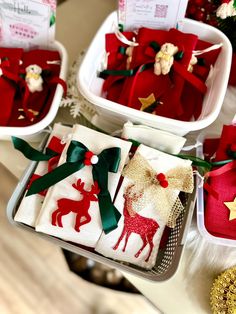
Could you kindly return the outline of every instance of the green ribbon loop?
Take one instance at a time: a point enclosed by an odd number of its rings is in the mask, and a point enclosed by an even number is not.
[[[236,159],[236,151],[234,151],[230,149],[227,150],[227,155],[233,159]]]
[[[27,142],[22,139],[16,137],[12,137],[12,141],[15,149],[16,149],[22,152],[25,157],[33,161],[47,161],[51,159],[53,157],[57,155],[59,154],[52,150],[46,150],[46,153],[41,152],[37,150],[30,146]]]
[[[123,55],[127,54],[126,53],[126,47],[121,46],[118,48],[118,52]]]
[[[117,76],[128,76],[126,77],[133,76],[135,73],[136,72],[132,69],[128,70],[104,70],[99,73],[99,77],[108,76],[106,75]]]
[[[154,51],[155,52],[157,53],[160,49],[160,46],[156,41],[152,41],[152,43],[151,41],[149,45]]]
[[[114,205],[112,204],[112,200],[108,188],[108,173],[111,172],[116,173],[118,170],[120,162],[121,151],[119,147],[114,147],[103,150],[98,156],[98,163],[93,165],[92,166],[92,172],[94,181],[97,181],[100,191],[98,195],[99,206],[103,229],[105,233],[108,233],[118,227],[117,226],[121,215]],[[84,167],[85,153],[90,150],[81,142],[71,141],[67,151],[67,158],[66,162],[52,171],[39,178],[32,183],[27,193],[27,197],[29,195],[36,194],[48,188],[61,181],[72,174],[78,171]]]

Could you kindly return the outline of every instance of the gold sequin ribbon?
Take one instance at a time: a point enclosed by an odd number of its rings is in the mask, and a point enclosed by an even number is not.
[[[145,198],[148,202],[153,201],[161,218],[168,226],[173,228],[176,224],[176,220],[183,209],[183,206],[178,196],[178,192],[192,193],[194,187],[193,180],[193,172],[191,166],[180,166],[172,169],[165,173],[165,177],[168,182],[168,186],[164,189],[157,178],[158,173],[154,170],[145,158],[140,153],[136,153],[124,170],[123,175],[134,182],[135,186],[138,191],[143,191]]]

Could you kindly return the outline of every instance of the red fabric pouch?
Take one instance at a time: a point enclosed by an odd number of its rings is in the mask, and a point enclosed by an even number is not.
[[[197,89],[192,85],[188,82],[186,82],[183,90],[181,99],[183,105],[185,109],[183,115],[179,117],[180,120],[185,121],[189,121],[193,116],[196,121],[198,119],[202,111],[202,105],[204,97],[204,94],[200,93],[198,89]],[[197,56],[198,60],[198,64],[194,65],[193,70],[193,74],[198,78],[204,83],[208,76],[210,69],[210,65],[214,65],[220,52],[220,49],[217,49]],[[198,40],[195,50],[203,50],[213,45],[211,43],[200,40]],[[188,100],[191,99],[191,101]]]
[[[152,94],[154,94],[157,105],[153,111],[158,115],[170,118],[176,118],[183,113],[183,109],[180,99],[185,80],[175,69],[175,64],[176,64],[177,71],[180,67],[185,73],[197,41],[197,36],[190,34],[185,34],[175,29],[171,29],[169,32],[165,31],[142,28],[139,33],[138,38],[139,47],[135,48],[132,63],[132,68],[144,65],[150,65],[144,70],[136,73],[134,77],[127,78],[119,100],[119,103],[130,106],[136,109],[140,109],[141,107],[140,98],[146,98]],[[154,67],[155,55],[159,50],[155,51],[153,43],[157,43],[159,47],[163,44],[168,42],[172,43],[177,46],[178,46],[179,50],[184,52],[183,57],[179,60],[174,62],[173,68],[168,75],[160,75],[158,76],[154,74]]]
[[[135,75],[125,79],[122,90],[120,92],[117,102],[121,104],[135,109],[140,110],[142,104],[138,98],[147,98],[152,92],[155,96],[155,99],[158,100],[165,91],[170,88],[171,84],[169,77],[166,76],[164,79],[161,79],[153,73],[154,67],[153,65],[155,58],[156,53],[159,51],[159,47],[165,42],[168,35],[168,31],[150,29],[148,28],[140,28],[137,38],[138,46],[134,48],[132,57],[131,68],[137,71]],[[150,65],[149,68],[143,71],[138,69],[144,65]],[[153,86],[159,86],[158,90],[153,88]]]
[[[0,101],[1,108],[0,113],[0,126],[5,126],[8,124],[14,105],[14,99],[17,89],[17,85],[19,77],[19,71],[20,61],[22,57],[23,51],[22,49],[14,48],[0,48],[0,96],[1,94]]]
[[[218,176],[210,177],[208,182],[211,188],[215,190],[218,194],[219,198],[217,199],[212,195],[210,193],[206,195],[205,212],[205,225],[207,230],[213,235],[219,237],[232,239],[236,239],[236,219],[229,220],[230,212],[229,208],[223,202],[233,202],[236,196],[236,167]],[[217,151],[215,161],[227,160],[231,158],[229,152],[232,147],[232,145],[236,146],[236,126],[230,125],[228,126],[224,126]]]
[[[21,79],[19,92],[15,101],[15,105],[12,112],[10,120],[8,126],[16,126],[18,127],[30,125],[38,122],[46,116],[50,108],[52,101],[54,97],[56,86],[57,81],[54,79],[59,77],[60,69],[60,56],[57,51],[41,50],[32,50],[24,53],[22,58],[21,71],[22,79]],[[43,90],[39,92],[37,91],[31,93],[28,89],[25,81],[25,77],[26,69],[29,65],[37,65],[41,67],[43,71],[42,75],[43,81]],[[55,64],[51,63],[53,60]],[[59,62],[57,65],[55,61]]]
[[[105,47],[107,55],[107,70],[127,70],[127,60],[128,56],[126,54],[126,50],[129,46],[120,41],[114,33],[110,33],[105,35]],[[117,102],[126,77],[119,75],[110,75],[104,80],[103,88],[102,92],[106,98],[112,101]],[[132,41],[136,38],[136,34],[132,32],[123,32],[122,34],[127,40]]]
[[[125,52],[128,47],[128,45],[120,41],[114,33],[110,33],[105,35],[105,47],[107,55],[107,69],[115,70],[122,69],[126,69],[126,64],[127,56]],[[136,35],[132,32],[123,32],[122,34],[127,40],[132,41],[136,38]]]

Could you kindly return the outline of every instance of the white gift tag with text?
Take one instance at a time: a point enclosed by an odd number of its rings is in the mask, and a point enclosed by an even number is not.
[[[169,29],[176,26],[179,20],[184,18],[187,6],[188,0],[177,0],[173,1],[169,0],[119,0],[119,23],[125,31],[130,30],[135,30],[141,27],[147,27],[157,29]]]

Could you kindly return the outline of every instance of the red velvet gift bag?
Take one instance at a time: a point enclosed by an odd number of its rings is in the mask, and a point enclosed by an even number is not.
[[[0,104],[1,108],[0,113],[0,126],[7,126],[14,106],[14,98],[17,91],[17,86],[19,78],[19,73],[20,61],[22,57],[23,51],[22,49],[12,48],[0,48]]]
[[[205,211],[205,225],[207,230],[213,235],[219,237],[232,239],[236,239],[236,215],[234,219],[234,214],[232,209],[235,208],[236,188],[236,173],[235,160],[234,163],[230,170],[220,175],[210,177],[208,182],[211,188],[217,192],[219,196],[218,199],[210,193],[206,194]],[[216,155],[215,161],[229,160],[235,158],[236,148],[236,126],[230,125],[228,126],[224,126],[217,150]],[[212,169],[214,170],[218,168]]]
[[[170,31],[156,30],[145,28],[140,29],[137,39],[140,46],[135,48],[132,60],[131,67],[134,68],[138,66],[146,66],[147,68],[136,73],[136,75],[127,79],[118,102],[133,108],[142,110],[143,101],[152,95],[154,96],[153,99],[157,104],[153,111],[158,115],[170,118],[178,119],[179,116],[183,114],[184,110],[181,101],[182,90],[186,79],[177,71],[180,68],[186,72],[192,55],[192,52],[196,45],[198,39],[196,35],[188,34],[183,33],[175,29],[171,29]],[[154,70],[155,55],[160,49],[161,45],[166,43],[171,43],[178,47],[178,52],[182,52],[182,57],[178,60],[174,61],[174,67],[168,75],[155,75]],[[174,68],[176,63],[177,70]]]
[[[19,84],[19,89],[17,97],[15,98],[15,102],[8,125],[11,126],[16,126],[18,127],[30,125],[39,121],[45,117],[49,110],[55,93],[56,85],[54,79],[59,77],[60,69],[60,56],[57,51],[41,50],[32,50],[24,53],[22,58],[22,62],[20,70],[21,72],[21,80]],[[30,92],[28,88],[25,80],[26,68],[31,65],[36,65],[42,68],[43,90],[41,91]]]

